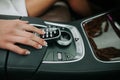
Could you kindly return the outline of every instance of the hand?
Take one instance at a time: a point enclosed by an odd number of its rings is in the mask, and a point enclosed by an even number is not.
[[[28,23],[28,21],[14,20],[0,20],[0,48],[9,50],[19,54],[25,55],[30,54],[30,51],[26,49],[24,49],[16,45],[16,43],[18,43],[26,45],[31,46],[38,49],[42,48],[42,46],[47,46],[47,42],[39,37],[36,36],[32,33],[30,32],[35,32],[39,34],[43,34],[46,33],[42,30],[35,27],[26,23]]]

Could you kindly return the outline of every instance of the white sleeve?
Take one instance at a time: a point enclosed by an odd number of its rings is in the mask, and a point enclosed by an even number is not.
[[[12,3],[16,11],[22,16],[28,16],[26,8],[26,5],[25,0],[11,0]]]
[[[0,14],[8,15],[12,15],[23,16],[28,16],[27,13],[25,0],[0,0]]]

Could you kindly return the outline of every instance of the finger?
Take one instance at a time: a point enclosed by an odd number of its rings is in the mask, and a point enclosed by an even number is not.
[[[42,45],[42,46],[46,46],[47,42],[43,39],[30,32],[20,30],[16,31],[19,33],[15,36],[18,37],[16,36],[21,36],[18,38],[22,37],[20,38],[25,37],[22,39],[26,39],[26,38],[33,41],[38,43]],[[11,39],[15,41],[17,39],[15,38]],[[19,40],[20,40],[20,39],[19,38]]]
[[[15,22],[20,23],[26,24],[30,21],[25,21],[17,19],[13,21],[17,21]]]
[[[40,34],[45,34],[45,31],[42,29],[40,29],[31,25],[27,24],[24,24],[22,27],[24,30],[37,33]]]
[[[13,43],[18,43],[26,45],[31,46],[37,49],[41,49],[43,47],[41,46],[46,46],[46,43],[43,41],[40,42],[42,43],[39,43],[30,39],[25,37],[15,36],[16,37],[12,37],[11,40]]]
[[[20,47],[10,43],[8,44],[7,45],[6,49],[7,49],[21,55],[26,55],[30,54],[30,51],[25,49],[21,48]]]

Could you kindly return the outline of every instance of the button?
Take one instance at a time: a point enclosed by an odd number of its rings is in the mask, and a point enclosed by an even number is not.
[[[56,31],[54,31],[54,34],[56,34]]]
[[[62,53],[60,52],[57,53],[58,59],[58,60],[62,60]]]
[[[44,34],[42,37],[43,38],[45,38]]]
[[[50,37],[48,36],[50,35],[46,34],[46,38]]]
[[[49,31],[47,27],[46,32],[48,32]]]
[[[52,37],[53,36],[51,31],[50,33],[50,37]]]

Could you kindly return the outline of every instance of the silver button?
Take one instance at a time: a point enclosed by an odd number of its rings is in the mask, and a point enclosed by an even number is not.
[[[60,52],[57,53],[58,59],[58,60],[62,60],[62,53]]]

